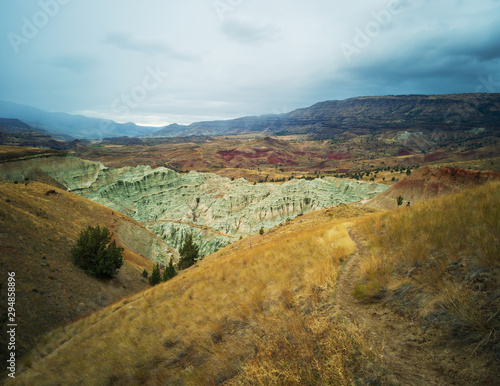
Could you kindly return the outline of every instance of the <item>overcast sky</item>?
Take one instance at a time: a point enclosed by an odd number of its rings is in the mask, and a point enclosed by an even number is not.
[[[65,112],[148,125],[161,125],[285,112],[321,101],[359,96],[398,94],[429,94],[475,92],[500,92],[500,0],[343,0],[105,0],[1,0],[0,8],[0,99],[33,106],[44,110]]]

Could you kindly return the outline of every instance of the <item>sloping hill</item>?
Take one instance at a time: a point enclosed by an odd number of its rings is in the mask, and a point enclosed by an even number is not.
[[[407,205],[407,201],[413,204],[420,201],[426,201],[444,195],[458,192],[464,189],[480,185],[492,180],[500,180],[500,173],[492,171],[473,171],[449,167],[435,168],[426,166],[420,168],[408,176],[394,184],[389,189],[370,199],[363,201],[363,204],[369,207],[380,209],[393,209],[397,207],[397,200],[398,196],[402,196],[404,200],[403,205]]]
[[[83,383],[95,385],[114,384],[149,384],[154,385],[177,384],[311,384],[346,383],[360,373],[381,376],[376,368],[368,369],[373,356],[363,345],[358,334],[344,330],[335,320],[330,306],[340,263],[355,249],[342,222],[335,224],[335,218],[355,216],[367,211],[346,207],[303,216],[264,234],[250,236],[205,259],[171,280],[104,309],[65,328],[54,331],[26,359],[29,367],[16,381],[20,384],[54,384]],[[343,352],[352,352],[353,356],[345,356]]]
[[[17,300],[16,311],[18,327],[17,342],[17,356],[33,346],[39,336],[56,327],[76,320],[82,316],[147,287],[141,275],[144,267],[150,271],[154,263],[144,257],[154,258],[160,252],[165,256],[174,254],[171,248],[134,220],[100,205],[52,186],[36,182],[14,184],[0,182],[0,242],[1,246],[0,275],[2,282],[2,317],[5,311],[7,290],[6,283],[8,272],[15,272]],[[100,281],[88,276],[73,264],[70,252],[81,231],[89,226],[106,226],[114,232],[117,243],[125,249],[124,256],[125,262],[116,278],[109,281]],[[5,359],[6,344],[1,349],[1,358]],[[2,328],[2,341],[6,342],[5,337],[6,328]]]
[[[402,374],[402,384],[481,384],[498,385],[500,381],[500,247],[500,181],[492,181],[481,186],[397,210],[387,211],[363,220],[358,228],[357,238],[359,251],[357,277],[350,285],[350,292],[360,300],[371,304],[359,313],[353,310],[356,317],[364,315],[371,335],[384,344],[383,353],[387,363],[395,362]],[[452,381],[428,382],[437,376],[442,378],[456,376]],[[422,362],[406,367],[400,365],[423,356]],[[409,380],[407,375],[420,367],[422,371]],[[346,304],[346,309],[352,308],[355,302],[351,295],[351,302]],[[385,338],[387,327],[391,325],[389,339]],[[405,317],[401,323],[392,314]],[[432,378],[421,378],[427,374]]]
[[[116,384],[372,384],[459,384],[496,383],[498,379],[498,362],[491,350],[496,350],[498,325],[498,257],[498,181],[469,191],[380,215],[369,213],[371,209],[342,206],[304,215],[266,232],[247,237],[206,258],[168,282],[119,302],[62,329],[53,330],[19,365],[22,372],[15,381],[20,385],[84,383],[93,385]],[[341,297],[354,291],[358,297],[376,301],[386,296],[404,306],[398,318],[416,331],[421,319],[410,320],[406,315],[421,315],[431,330],[414,335],[423,342],[399,340],[406,345],[397,348],[398,357],[406,356],[409,350],[420,350],[408,356],[417,362],[409,372],[393,354],[387,361],[385,341],[395,331],[384,305],[377,305],[376,314],[362,312],[372,318],[388,318],[377,322],[378,339],[370,339],[373,333],[356,314],[344,315],[342,306],[336,315],[335,303],[347,304]],[[348,232],[353,226],[358,233],[369,232],[373,249],[357,244],[363,259],[356,274],[349,269],[348,283],[343,278],[342,291],[336,289],[343,263],[351,260],[356,247]],[[422,233],[417,243],[411,229],[415,225]],[[445,207],[450,216],[442,216]],[[462,300],[461,289],[468,296]],[[424,368],[432,362],[432,369]]]
[[[26,146],[37,147],[46,147],[54,149],[65,149],[71,146],[69,143],[53,138],[46,130],[40,129],[36,129],[17,119],[8,119],[0,118],[0,145]]]

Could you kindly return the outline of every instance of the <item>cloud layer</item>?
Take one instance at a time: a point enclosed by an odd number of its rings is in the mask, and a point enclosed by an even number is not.
[[[132,0],[110,1],[41,0],[29,2],[3,1],[0,5],[0,49],[0,99],[30,105],[47,110],[80,113],[117,120],[158,125],[282,112],[328,99],[340,99],[363,95],[455,93],[481,91],[500,92],[500,0],[442,0],[360,0],[353,2],[314,0],[307,2],[248,0],[182,1],[152,0],[140,3]],[[160,79],[150,78],[152,69],[161,73]],[[482,79],[490,79],[489,88],[482,86]]]

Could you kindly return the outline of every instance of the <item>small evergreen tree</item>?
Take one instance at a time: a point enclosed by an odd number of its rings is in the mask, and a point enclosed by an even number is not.
[[[161,281],[161,274],[159,265],[157,262],[157,264],[153,269],[151,276],[149,278],[149,284],[152,286],[154,286],[160,283]]]
[[[81,268],[89,275],[104,279],[110,278],[116,275],[118,270],[123,264],[123,258],[122,254],[124,249],[117,246],[115,240],[111,241],[112,235],[108,228],[98,226],[96,227],[88,226],[87,230],[82,230],[76,244],[71,251],[74,263]]]
[[[148,278],[148,274],[149,275],[146,269],[144,269],[142,273],[142,275],[144,278]]]
[[[399,197],[398,195],[397,201],[397,205],[400,206],[402,205],[404,198],[400,195]]]
[[[259,231],[259,234],[262,235],[264,234],[264,229],[262,226]]]
[[[406,175],[410,175],[411,174],[411,170],[409,167],[406,171]]]
[[[188,234],[188,235],[181,249],[179,250],[180,258],[178,265],[179,270],[185,269],[195,264],[195,263],[198,258],[199,252],[199,248],[193,241],[192,234]]]
[[[176,276],[177,274],[177,273],[174,266],[173,267],[173,262],[171,258],[169,265],[166,268],[163,275],[163,281],[167,281]]]

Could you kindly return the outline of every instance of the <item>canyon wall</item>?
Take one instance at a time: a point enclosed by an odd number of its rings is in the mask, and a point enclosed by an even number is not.
[[[118,169],[106,168],[100,163],[81,160],[73,156],[30,159],[0,164],[0,174],[4,179],[23,181],[30,169],[37,168],[75,193],[132,217],[175,248],[180,248],[188,233],[193,233],[194,240],[200,245],[201,254],[205,255],[219,249],[240,237],[258,232],[260,228],[269,228],[297,215],[315,210],[370,198],[384,191],[387,187],[379,184],[327,177],[310,181],[302,180],[293,180],[283,183],[252,184],[244,179],[233,180],[210,173],[200,173],[192,171],[183,175],[162,167],[153,169],[149,166],[127,167]]]
[[[193,233],[194,239],[200,246],[201,254],[205,255],[219,249],[240,237],[258,232],[261,227],[269,228],[297,215],[315,210],[356,201],[375,196],[387,188],[383,185],[349,180],[330,178],[316,179],[312,181],[300,180],[292,180],[282,184],[260,184],[254,185],[243,179],[232,180],[213,174],[192,171],[186,174],[180,174],[162,167],[153,169],[148,166],[140,166],[135,168],[103,169],[91,186],[75,190],[74,192],[125,214],[144,224],[161,238],[176,248],[180,248],[188,233]]]

